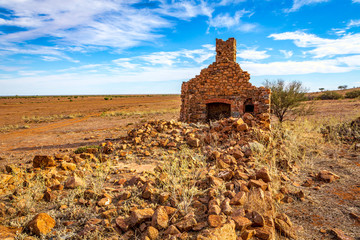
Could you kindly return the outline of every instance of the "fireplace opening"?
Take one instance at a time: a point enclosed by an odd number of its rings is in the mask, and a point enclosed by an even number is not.
[[[215,102],[217,103],[211,103],[207,104],[207,120],[217,120],[225,118],[229,118],[231,115],[231,104],[221,103]]]
[[[250,98],[246,100],[244,104],[244,109],[245,107],[244,112],[247,113],[253,113],[254,111],[254,105],[251,98]]]

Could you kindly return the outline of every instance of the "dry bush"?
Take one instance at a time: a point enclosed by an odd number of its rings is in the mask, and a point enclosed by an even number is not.
[[[163,158],[164,164],[159,168],[158,175],[162,174],[167,178],[159,183],[159,188],[166,192],[172,193],[172,196],[177,198],[179,202],[179,210],[183,210],[186,214],[187,213],[192,202],[194,196],[202,193],[203,191],[198,188],[195,183],[199,180],[198,171],[200,169],[206,165],[206,161],[205,157],[201,154],[182,145],[181,150],[172,155],[163,154]]]

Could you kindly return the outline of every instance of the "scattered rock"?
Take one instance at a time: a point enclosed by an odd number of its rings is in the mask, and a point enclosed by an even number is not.
[[[337,175],[331,172],[326,170],[323,170],[319,172],[317,176],[320,181],[324,181],[325,182],[330,183],[338,179],[339,179],[341,178]]]
[[[54,227],[56,223],[54,219],[52,217],[45,213],[39,213],[28,223],[26,228],[31,232],[34,234],[36,234],[38,236],[46,235],[51,232],[51,231]]]
[[[151,208],[148,208],[144,209],[137,209],[131,212],[129,222],[131,226],[133,226],[151,218],[152,218],[153,214],[154,214],[154,210]]]
[[[151,240],[155,240],[157,239],[159,235],[159,231],[155,228],[151,226],[150,225],[147,229],[146,234],[149,238]]]
[[[226,219],[224,216],[216,215],[209,215],[208,218],[208,222],[209,226],[215,228],[220,227],[225,223]]]
[[[204,230],[201,234],[202,237],[206,237],[201,239],[221,240],[236,240],[237,238],[236,232],[235,229],[235,224],[233,221],[229,221],[231,222],[226,223],[221,227],[209,229]]]
[[[22,232],[23,229],[18,227],[5,227],[7,226],[0,225],[0,239],[5,239],[9,240],[11,239],[15,239],[16,235]]]
[[[34,168],[38,168],[55,167],[56,165],[56,161],[55,163],[54,157],[45,155],[36,155],[33,160],[33,166]]]
[[[165,207],[161,206],[159,206],[156,210],[153,216],[152,217],[152,225],[157,228],[161,229],[165,229],[169,226],[168,225],[169,218]]]
[[[296,233],[288,223],[281,219],[277,218],[275,218],[275,227],[278,232],[282,235],[286,237],[289,237],[293,239],[297,239]]]
[[[65,187],[71,189],[78,188],[76,187],[81,187],[85,186],[85,182],[79,177],[75,175],[70,177],[66,180],[65,185]]]
[[[338,240],[355,240],[355,238],[347,236],[342,230],[336,228],[332,228],[334,229],[331,229],[331,231],[335,236],[335,238],[336,236]]]
[[[235,223],[236,229],[242,232],[243,231],[248,227],[252,225],[252,221],[245,217],[239,216],[232,216],[232,220],[233,219]]]

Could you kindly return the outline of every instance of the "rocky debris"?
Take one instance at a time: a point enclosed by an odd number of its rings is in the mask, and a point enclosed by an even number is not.
[[[33,160],[33,167],[36,168],[56,167],[56,163],[53,156],[41,155],[36,155]]]
[[[16,235],[22,232],[23,229],[18,227],[8,227],[0,225],[0,239],[15,239]]]
[[[82,237],[101,231],[111,234],[119,234],[124,239],[132,239],[135,233],[143,239],[237,239],[250,239],[255,236],[259,239],[271,239],[275,234],[275,227],[280,232],[286,232],[287,236],[291,236],[293,229],[286,218],[274,215],[271,191],[272,180],[268,169],[257,165],[253,160],[249,142],[254,142],[254,132],[266,139],[269,133],[257,128],[250,113],[243,119],[232,118],[220,120],[209,125],[190,125],[174,121],[149,121],[129,131],[127,136],[119,139],[117,143],[106,142],[98,148],[88,148],[78,153],[44,158],[40,157],[34,162],[39,162],[36,168],[19,169],[8,167],[9,172],[19,172],[16,176],[5,173],[0,175],[0,190],[14,193],[15,183],[31,187],[33,177],[41,177],[45,185],[34,198],[49,209],[56,209],[61,215],[61,225],[66,227],[68,232],[77,230],[76,234]],[[119,168],[117,164],[135,158],[140,161],[149,158],[164,161],[152,172],[137,173],[133,170]],[[168,160],[176,162],[179,173],[169,171],[164,164]],[[8,203],[4,208],[4,217],[9,211],[14,218],[19,211]],[[84,222],[80,220],[86,214],[94,214],[92,218]],[[177,176],[182,180],[178,185],[169,185]],[[35,234],[48,234],[55,224],[46,232],[42,227],[41,233],[30,230]],[[12,201],[16,202],[21,190],[12,195]],[[56,206],[58,202],[70,198],[71,202]],[[186,169],[181,169],[181,163],[180,159],[186,163]],[[105,174],[103,170],[109,163],[110,167]],[[186,195],[190,185],[193,193]],[[244,124],[248,125],[245,130],[241,128]],[[67,219],[67,213],[73,217]],[[0,204],[0,220],[2,216]]]
[[[151,219],[154,213],[154,210],[151,208],[147,208],[145,209],[137,209],[131,212],[129,220],[129,225],[134,226],[137,224],[141,223],[146,220]]]
[[[222,240],[235,240],[238,238],[237,237],[235,229],[235,224],[233,221],[229,221],[229,222],[220,227],[209,229],[207,229],[203,231],[199,234],[197,239],[201,239]]]
[[[286,219],[288,221],[282,220],[285,218],[280,218],[276,217],[274,221],[276,230],[280,233],[280,234],[293,239],[297,239],[296,233],[295,232],[293,228],[292,229],[292,224],[288,218],[287,216]]]
[[[66,188],[73,189],[78,187],[82,187],[85,186],[85,182],[79,177],[75,175],[70,177],[66,180],[66,181],[64,185]]]
[[[323,181],[329,183],[330,183],[336,180],[340,179],[340,177],[335,174],[331,172],[326,170],[323,170],[319,172],[317,176],[318,180]]]
[[[355,240],[355,238],[347,236],[342,230],[336,228],[334,228],[329,232],[333,233],[338,240]]]
[[[46,235],[51,232],[51,231],[54,227],[56,223],[54,219],[52,217],[45,213],[39,213],[27,224],[26,228],[32,233],[37,235],[38,236]]]
[[[169,219],[168,214],[165,207],[161,206],[159,206],[155,211],[154,215],[152,217],[152,225],[157,228],[162,229],[166,229],[168,226]]]

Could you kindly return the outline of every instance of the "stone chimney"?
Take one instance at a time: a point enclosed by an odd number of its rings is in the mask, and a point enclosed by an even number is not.
[[[221,40],[223,39],[216,39],[216,62],[224,62],[222,61],[229,62],[236,62],[236,41],[234,38],[230,38],[226,41]]]

